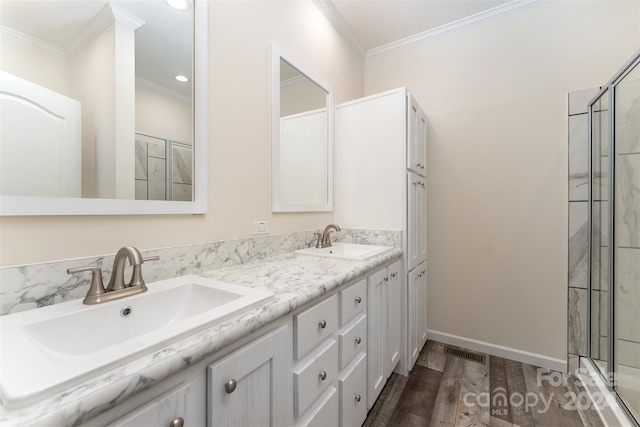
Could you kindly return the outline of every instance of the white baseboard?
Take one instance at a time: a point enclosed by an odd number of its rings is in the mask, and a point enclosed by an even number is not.
[[[526,351],[502,346],[459,336],[429,329],[427,335],[428,339],[472,350],[481,352],[500,357],[509,359],[528,364],[561,372],[567,372],[567,360],[554,358],[547,356]]]

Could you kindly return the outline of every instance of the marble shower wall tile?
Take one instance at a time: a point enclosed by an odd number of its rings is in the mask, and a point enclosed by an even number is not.
[[[163,159],[153,157],[149,157],[148,160],[149,175],[148,184],[148,200],[166,200],[166,161]]]
[[[147,143],[137,140],[135,142],[135,180],[147,180]]]
[[[175,147],[173,148],[172,169],[172,177],[173,183],[180,184],[192,184],[192,152],[191,148]]]
[[[147,192],[148,182],[145,180],[140,180],[136,179],[135,182],[135,199],[138,200],[147,200],[148,198]]]
[[[640,248],[618,248],[616,251],[616,278],[615,282],[616,294],[615,292],[616,319],[615,326],[617,339],[636,342],[640,342]]]
[[[640,67],[636,67],[636,69],[626,76],[624,80],[618,84],[616,89],[615,110],[615,114],[616,118],[615,123],[617,153],[640,153],[640,120],[637,119],[640,117]]]
[[[579,356],[574,354],[569,354],[568,357],[568,372],[571,374],[575,374],[577,373],[580,366]]]
[[[617,346],[616,350],[618,355],[617,362],[622,365],[636,368],[640,368],[640,343],[635,342],[623,341],[621,340],[616,343]]]
[[[628,154],[617,156],[616,179],[616,230],[615,238],[616,246],[629,247],[640,247],[640,154]]]
[[[569,288],[568,324],[569,328],[569,353],[586,356],[587,348],[587,335],[588,331],[587,318],[587,289]]]
[[[147,282],[151,282],[187,274],[195,274],[281,255],[315,245],[316,241],[313,233],[319,230],[309,230],[297,232],[213,242],[192,245],[140,251],[144,256],[159,255],[161,260],[146,263],[144,267],[144,277]],[[103,272],[103,278],[110,277],[115,253],[103,256],[97,256],[46,263],[0,268],[0,315],[41,307],[85,297],[90,281],[90,274],[67,275],[66,270],[72,267],[91,265],[101,267]],[[345,230],[335,234],[336,242],[340,237],[350,241],[400,247],[401,231]],[[124,274],[130,274],[129,270]]]
[[[192,201],[192,185],[188,184],[180,184],[172,183],[172,200],[177,201]]]
[[[592,291],[591,296],[591,334],[592,356],[597,359],[606,360],[608,351],[607,347],[608,321],[608,293],[604,291]]]
[[[569,287],[588,288],[588,224],[588,202],[569,202]]]
[[[587,114],[569,116],[569,201],[588,201],[588,196],[589,149],[588,132],[588,118]]]

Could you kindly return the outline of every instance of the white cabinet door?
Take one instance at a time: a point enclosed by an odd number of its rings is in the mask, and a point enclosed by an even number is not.
[[[416,238],[417,242],[417,253],[418,263],[424,262],[427,258],[427,182],[425,178],[422,178],[419,183],[419,187],[417,187],[417,199],[416,203],[418,207],[417,230],[417,234]]]
[[[417,319],[418,341],[419,349],[421,350],[427,339],[427,330],[428,328],[427,321],[427,268],[426,263],[421,264],[417,270],[419,270],[418,295],[416,299],[419,304],[417,311]]]
[[[207,391],[208,395],[207,426],[269,426],[290,425],[292,421],[292,409],[291,400],[292,392],[290,371],[291,339],[288,326],[284,326],[258,339],[208,367]]]
[[[422,263],[408,274],[408,327],[409,369],[411,369],[415,363],[423,346],[426,342],[427,338],[427,284],[426,263]]]
[[[408,98],[408,116],[407,139],[407,168],[423,176],[426,176],[426,163],[427,157],[426,153],[427,137],[427,130],[426,115],[413,97],[409,93]]]
[[[425,179],[415,173],[411,172],[408,175],[408,186],[407,193],[408,197],[407,204],[407,218],[408,222],[407,227],[407,262],[409,271],[414,269],[423,259],[426,259],[426,186]]]
[[[408,273],[408,333],[409,365],[409,369],[411,369],[417,360],[420,351],[418,334],[417,313],[419,309],[417,300],[419,293],[420,284],[419,283],[421,278],[419,269],[415,269]]]
[[[408,172],[408,184],[407,217],[408,221],[407,228],[407,257],[408,271],[412,270],[427,258],[427,216],[426,179],[412,172]]]
[[[199,407],[198,402],[203,399],[198,398],[204,394],[204,382],[195,381],[192,383],[183,384],[123,417],[108,426],[113,427],[165,426],[167,427],[181,425],[187,426],[192,425],[204,425],[205,411],[204,407]]]
[[[386,330],[385,353],[385,367],[384,371],[387,378],[390,376],[400,359],[401,333],[400,305],[402,276],[401,275],[401,261],[396,261],[387,268],[387,273],[388,281],[386,287]]]
[[[387,270],[383,269],[369,276],[368,281],[368,293],[367,298],[368,304],[367,321],[368,319],[367,364],[368,389],[367,398],[367,407],[370,409],[378,397],[386,381],[384,369],[385,362],[384,343],[386,336],[384,325],[386,324],[385,307],[385,301]]]

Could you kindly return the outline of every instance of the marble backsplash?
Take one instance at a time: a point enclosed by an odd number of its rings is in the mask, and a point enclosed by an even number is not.
[[[146,250],[139,248],[144,257],[155,255],[160,257],[159,261],[145,263],[143,274],[145,281],[151,282],[187,274],[194,274],[259,260],[288,253],[315,245],[316,239],[314,233],[322,230],[308,230],[297,232],[253,237],[222,241],[216,241],[192,245]],[[81,298],[85,296],[89,286],[91,273],[70,275],[66,273],[67,268],[90,265],[101,267],[105,284],[110,276],[113,264],[114,254],[27,265],[0,268],[0,315],[22,311]],[[354,242],[368,244],[401,247],[401,231],[350,229],[343,229],[343,231],[331,233],[334,241]]]

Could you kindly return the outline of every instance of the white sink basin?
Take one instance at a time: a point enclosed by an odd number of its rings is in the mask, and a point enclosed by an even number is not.
[[[224,283],[193,275],[188,275],[147,284],[149,290],[144,293],[96,305],[83,305],[81,299],[42,308],[0,317],[0,399],[8,407],[25,405],[49,396],[74,383],[84,381],[118,364],[163,347],[258,305],[273,297],[271,292]]]
[[[331,247],[323,248],[308,248],[296,251],[297,254],[338,259],[359,260],[365,260],[374,256],[376,256],[393,249],[394,247],[370,245],[347,243],[333,243]]]

